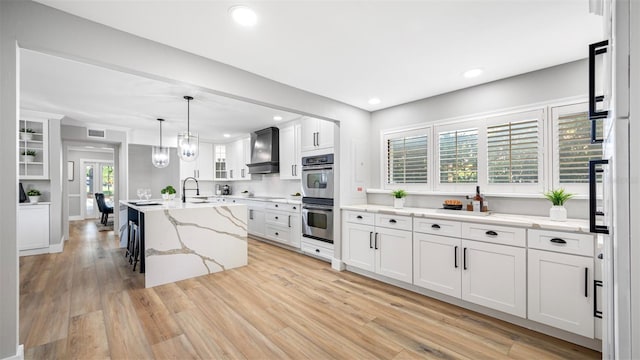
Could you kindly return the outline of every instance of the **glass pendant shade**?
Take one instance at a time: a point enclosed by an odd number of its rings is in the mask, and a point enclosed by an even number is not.
[[[199,138],[197,133],[190,132],[190,102],[194,98],[190,96],[184,96],[184,99],[187,100],[187,131],[179,133],[177,139],[178,149],[178,155],[181,160],[189,162],[194,160],[198,157],[199,151]]]
[[[170,162],[170,156],[169,147],[162,147],[162,125],[163,119],[157,119],[160,123],[160,146],[152,146],[152,164],[157,168],[164,168],[168,166]]]

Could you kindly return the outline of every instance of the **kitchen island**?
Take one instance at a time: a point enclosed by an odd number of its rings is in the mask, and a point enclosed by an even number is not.
[[[183,203],[176,201],[156,201],[142,202],[134,200],[122,200],[120,204],[120,221],[127,226],[122,229],[121,247],[126,247],[129,226],[137,224],[140,237],[140,269],[145,275],[145,287],[151,287],[247,265],[247,206],[240,204],[197,203]]]

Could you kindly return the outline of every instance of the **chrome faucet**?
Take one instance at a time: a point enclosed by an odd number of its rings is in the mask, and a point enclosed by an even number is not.
[[[186,196],[185,191],[187,190],[196,190],[196,195],[199,196],[199,185],[197,179],[196,179],[193,177],[188,177],[183,180],[182,189],[182,202],[185,203],[186,201]],[[194,180],[196,184],[196,188],[194,189],[193,188],[189,189],[186,188],[186,181],[190,179]]]

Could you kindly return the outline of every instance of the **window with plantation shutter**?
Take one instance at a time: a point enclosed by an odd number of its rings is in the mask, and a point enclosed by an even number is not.
[[[467,129],[465,130],[458,130],[439,132],[438,135],[439,160],[440,183],[476,183],[478,179],[477,173],[478,167],[478,129]]]
[[[386,184],[426,184],[428,181],[428,128],[415,131],[389,134],[385,136],[386,154],[387,161],[386,166]]]
[[[539,132],[538,125],[539,119],[516,121],[487,126],[488,178],[490,184],[539,183]]]
[[[557,170],[558,174],[557,179],[560,185],[567,184],[586,184],[589,182],[588,165],[590,160],[602,158],[602,144],[591,144],[591,123],[586,110],[578,112],[558,113],[555,119],[556,137],[556,156]],[[602,138],[602,125],[597,130],[597,137]],[[601,125],[603,122],[596,122]]]

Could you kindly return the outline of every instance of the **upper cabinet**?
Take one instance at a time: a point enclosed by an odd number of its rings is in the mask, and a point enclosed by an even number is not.
[[[28,120],[20,120],[19,125],[19,175],[20,179],[49,179],[49,157],[48,120],[44,119],[30,119]]]
[[[334,128],[335,126],[333,122],[312,118],[305,117],[301,121],[302,126],[301,147],[302,152],[315,152],[318,150],[327,150],[331,152],[334,145]]]
[[[243,180],[252,180],[248,170],[247,164],[251,162],[251,151],[250,146],[251,142],[250,137],[246,137],[225,145],[226,149],[226,164],[228,171],[225,179],[234,181]]]
[[[213,144],[200,142],[199,145],[199,153],[197,159],[191,162],[180,161],[180,178],[184,179],[188,177],[193,177],[201,181],[210,181],[214,180],[213,160],[214,158],[214,148]]]
[[[286,180],[293,179],[301,179],[301,126],[299,122],[294,122],[284,127],[280,128],[279,135],[279,143],[280,149],[279,153],[280,157],[280,179]]]

